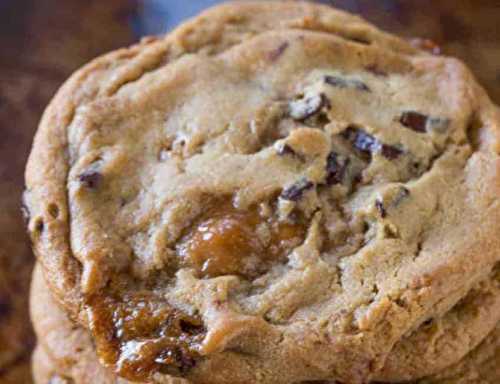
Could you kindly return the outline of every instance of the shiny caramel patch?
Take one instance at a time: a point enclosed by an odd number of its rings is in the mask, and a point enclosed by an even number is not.
[[[196,349],[203,339],[205,332],[202,320],[195,316],[190,316],[171,306],[160,297],[152,293],[144,293],[125,294],[121,297],[105,296],[95,296],[90,299],[87,306],[91,329],[95,339],[98,354],[102,362],[115,370],[118,375],[132,381],[144,381],[151,377],[155,372],[172,373],[186,372],[194,366],[200,357]]]
[[[290,251],[302,242],[305,234],[305,226],[299,222],[283,222],[272,216],[266,217],[260,213],[257,207],[244,211],[236,209],[229,201],[209,209],[188,231],[176,249],[183,264],[194,268],[202,277],[214,277],[224,275],[238,275],[252,278],[264,272],[272,262],[283,260]]]

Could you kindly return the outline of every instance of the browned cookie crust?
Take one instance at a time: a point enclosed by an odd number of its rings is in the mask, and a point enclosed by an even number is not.
[[[499,321],[496,263],[500,260],[500,238],[498,112],[464,66],[454,59],[432,56],[378,30],[358,18],[326,7],[294,2],[244,2],[217,7],[167,35],[100,58],[75,74],[61,90],[45,113],[28,163],[26,201],[32,216],[29,226],[35,249],[56,298],[71,315],[90,330],[102,361],[125,378],[152,380],[167,374],[207,383],[286,383],[303,380],[338,380],[359,384],[375,378],[395,380],[416,379],[456,362],[476,346]],[[454,348],[435,340],[420,342],[434,321],[442,326],[440,340],[453,340]],[[441,353],[423,364],[413,359],[430,345]]]

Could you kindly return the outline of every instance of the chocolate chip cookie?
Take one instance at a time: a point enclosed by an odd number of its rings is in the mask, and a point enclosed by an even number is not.
[[[33,370],[36,384],[57,383],[64,383],[87,384],[92,383],[111,384],[120,383],[124,384],[129,382],[114,375],[99,364],[96,353],[89,336],[85,330],[70,320],[53,299],[43,278],[40,266],[34,270],[32,286],[31,299],[32,316],[39,343],[33,357]],[[412,383],[419,384],[494,384],[500,379],[500,358],[500,328],[498,324],[493,331],[483,340],[479,346],[458,362],[434,375]],[[439,326],[432,327],[430,323],[425,325],[426,329],[434,328],[434,332],[428,332],[424,336],[431,340],[436,340],[443,335],[442,330],[438,336],[436,330]],[[177,384],[187,384],[187,381],[180,379],[168,379],[166,383]],[[411,365],[411,358],[404,362]],[[427,348],[434,350],[439,348]]]
[[[373,380],[416,380],[458,362],[493,330],[500,319],[498,282],[500,208],[499,111],[460,61],[423,52],[353,16],[327,7],[304,2],[232,2],[206,12],[162,38],[146,39],[138,45],[100,57],[79,71],[63,86],[46,111],[37,134],[27,168],[25,202],[30,214],[29,230],[50,290],[68,315],[89,331],[101,362],[124,379],[159,382],[161,377],[182,377],[196,383],[286,383],[316,380],[336,380],[346,383],[363,383]]]

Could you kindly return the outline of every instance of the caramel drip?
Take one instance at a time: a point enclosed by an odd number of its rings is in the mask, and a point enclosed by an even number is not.
[[[104,364],[113,368],[118,375],[132,381],[143,381],[151,377],[155,372],[172,373],[185,372],[194,366],[199,357],[196,346],[203,340],[205,332],[202,321],[198,317],[188,315],[172,307],[159,297],[151,293],[137,293],[119,298],[95,296],[88,303],[88,310],[91,329],[95,339],[98,355]]]

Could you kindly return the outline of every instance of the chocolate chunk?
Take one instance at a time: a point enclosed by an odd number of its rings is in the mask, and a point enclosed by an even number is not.
[[[375,206],[377,209],[381,217],[381,218],[385,218],[387,216],[387,212],[382,201],[377,199],[375,202]]]
[[[332,151],[327,158],[327,162],[326,169],[327,173],[326,178],[326,182],[328,185],[332,185],[341,183],[344,178],[346,170],[350,160],[347,158],[340,158],[338,154]]]
[[[403,154],[402,150],[396,147],[385,144],[381,144],[380,151],[381,154],[386,158],[390,160],[394,160],[396,159]]]
[[[403,112],[399,120],[402,125],[413,130],[417,132],[424,133],[426,132],[427,122],[429,117],[425,115],[418,112],[412,111]]]
[[[301,179],[301,180],[287,188],[282,191],[280,197],[285,200],[296,201],[300,200],[304,192],[314,187],[314,184],[310,181],[306,179]]]
[[[359,151],[367,155],[371,156],[371,154],[376,152],[380,150],[380,145],[379,141],[372,136],[366,133],[361,130],[354,127],[348,127],[341,135],[346,139]]]
[[[86,171],[79,176],[79,181],[86,187],[90,189],[94,189],[97,188],[102,178],[102,175],[98,172],[94,170],[88,170],[90,171]]]
[[[286,41],[281,44],[274,50],[269,53],[269,60],[273,62],[277,60],[285,51],[289,46],[289,42],[286,42]]]
[[[359,129],[351,126],[346,129],[341,135],[346,139],[359,151],[368,159],[370,159],[373,153],[379,153],[388,159],[393,160],[404,154],[401,149],[382,143],[374,137]]]
[[[296,120],[301,121],[306,119],[320,112],[323,107],[329,107],[330,105],[329,101],[323,93],[316,95],[301,99],[290,102],[289,107],[289,113],[292,118]]]
[[[405,111],[401,116],[399,121],[402,125],[415,131],[421,133],[425,133],[429,130],[438,133],[445,133],[449,126],[450,120],[446,118],[430,117],[421,113],[413,111]]]
[[[354,79],[348,79],[336,76],[327,75],[324,78],[325,83],[332,86],[340,88],[351,88],[367,92],[371,92],[370,88],[364,83],[358,80]]]

